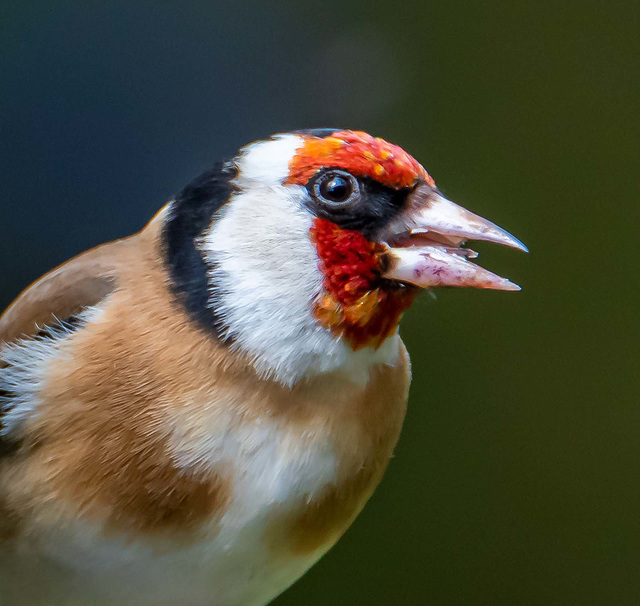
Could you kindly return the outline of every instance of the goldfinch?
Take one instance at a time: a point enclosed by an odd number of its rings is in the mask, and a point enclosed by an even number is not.
[[[232,160],[214,166],[166,204],[139,234],[89,250],[44,276],[21,294],[0,319],[0,601],[6,605],[105,605],[256,606],[266,604],[287,588],[332,547],[357,516],[380,481],[398,439],[405,414],[410,378],[409,358],[398,333],[399,320],[421,289],[440,286],[472,287],[514,291],[519,287],[469,261],[477,255],[463,246],[466,240],[483,240],[526,250],[522,243],[503,230],[444,198],[423,166],[399,147],[359,131],[324,129],[282,133],[242,148]]]

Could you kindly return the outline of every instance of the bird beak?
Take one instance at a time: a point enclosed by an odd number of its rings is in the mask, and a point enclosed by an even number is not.
[[[409,196],[407,207],[392,223],[382,236],[388,247],[387,254],[388,268],[383,274],[384,278],[423,287],[438,286],[468,287],[509,291],[521,290],[518,285],[469,261],[479,255],[473,251],[462,247],[467,240],[482,240],[507,246],[528,252],[527,247],[512,235],[489,221],[448,200],[427,184],[420,184]]]

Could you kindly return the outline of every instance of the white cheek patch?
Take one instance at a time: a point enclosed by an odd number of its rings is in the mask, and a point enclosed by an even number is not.
[[[315,323],[311,313],[311,303],[322,287],[322,276],[317,266],[317,257],[309,235],[312,217],[302,206],[302,193],[297,186],[286,192],[283,185],[253,189],[233,198],[204,239],[203,248],[207,259],[215,269],[213,301],[217,314],[228,328],[228,334],[251,359],[261,374],[290,378],[284,382],[293,382],[310,367],[319,363],[322,357],[335,346],[332,339]]]
[[[278,186],[286,180],[289,174],[289,164],[296,152],[304,143],[303,138],[297,135],[287,134],[275,135],[272,139],[251,144],[242,150],[236,162],[239,170],[237,181],[242,190],[246,187],[245,182],[253,182],[257,184]]]
[[[323,276],[318,267],[317,253],[309,235],[313,217],[304,206],[305,189],[299,186],[266,185],[238,183],[241,191],[230,200],[199,244],[212,270],[211,281],[213,285],[211,303],[237,348],[249,358],[260,375],[291,385],[302,379],[329,372],[344,371],[357,383],[367,383],[370,365],[374,363],[395,363],[398,351],[397,337],[391,338],[377,351],[367,347],[357,352],[317,323],[313,315],[313,303],[322,290]]]

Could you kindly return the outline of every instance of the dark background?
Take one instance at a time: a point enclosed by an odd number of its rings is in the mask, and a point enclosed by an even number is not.
[[[529,244],[531,255],[480,244],[482,263],[523,285],[521,294],[451,290],[424,297],[409,312],[402,329],[414,363],[414,380],[405,431],[383,484],[356,523],[334,550],[276,604],[280,605],[634,605],[640,603],[640,408],[637,233],[639,224],[640,5],[636,2],[584,1],[378,2],[351,0],[318,2],[0,1],[0,308],[44,271],[92,245],[136,231],[185,182],[244,143],[277,131],[327,125],[364,129],[401,145],[421,160],[448,196],[505,227]]]

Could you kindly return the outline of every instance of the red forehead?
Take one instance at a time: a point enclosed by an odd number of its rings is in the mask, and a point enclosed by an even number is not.
[[[361,131],[337,131],[324,138],[307,136],[290,163],[287,183],[305,185],[320,168],[327,167],[341,168],[358,177],[369,177],[389,187],[398,188],[412,186],[418,179],[422,179],[431,185],[435,185],[432,179],[421,165],[401,148]]]

